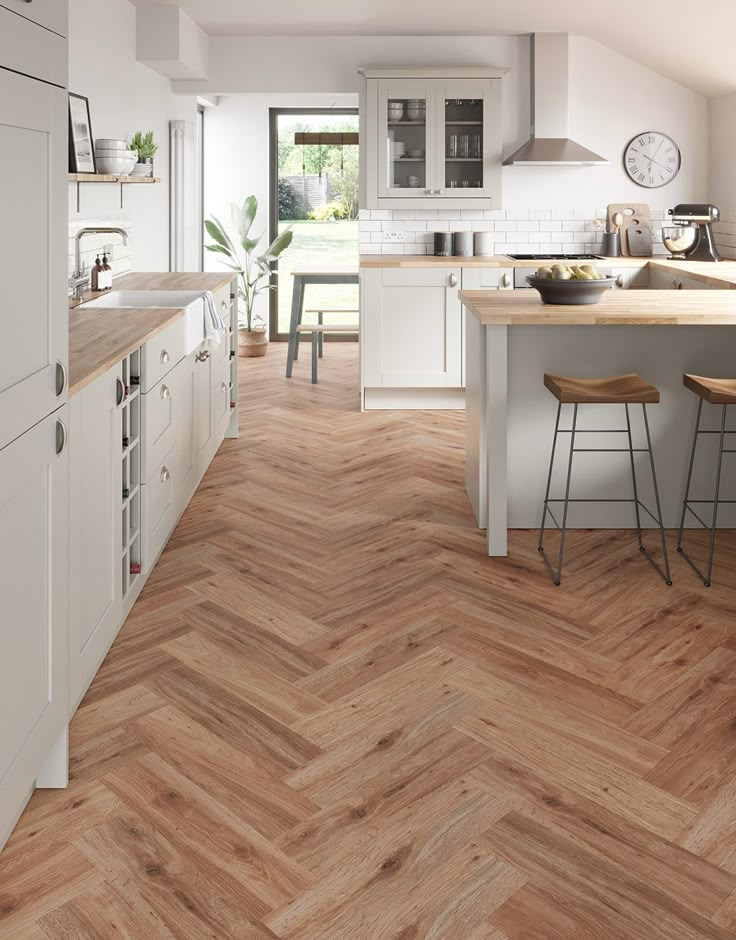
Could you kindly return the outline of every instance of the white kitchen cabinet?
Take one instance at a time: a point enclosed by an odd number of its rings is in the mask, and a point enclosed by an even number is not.
[[[66,240],[67,95],[65,90],[0,68],[0,153],[12,156],[12,171],[0,174],[0,205],[3,209],[0,230],[0,253],[7,276],[3,278],[3,340],[0,346],[0,448],[67,401],[68,319],[66,300],[67,249]]]
[[[0,451],[0,596],[2,603],[0,627],[0,847],[5,841],[35,784],[63,787],[66,778],[49,780],[44,770],[50,752],[65,754],[64,737],[67,720],[68,582],[68,494],[69,478],[67,409],[64,405]]]
[[[174,496],[177,518],[183,512],[195,491],[200,478],[199,473],[197,435],[198,421],[195,376],[195,352],[180,361],[169,378],[174,406],[173,410],[175,450],[172,460],[172,471],[174,479]]]
[[[121,364],[117,364],[77,393],[70,401],[70,517],[69,540],[70,589],[69,702],[71,712],[76,708],[118,632],[122,618],[122,579],[123,529],[122,524],[123,484],[122,455],[124,390]]]
[[[56,33],[63,37],[67,37],[68,27],[68,12],[66,0],[24,0],[2,0],[0,6],[30,21]]]
[[[501,69],[431,69],[360,69],[365,80],[361,108],[361,140],[363,164],[365,168],[361,205],[370,209],[413,207],[430,208],[496,208],[501,206],[502,129],[501,124]]]
[[[173,529],[177,520],[175,493],[177,484],[174,474],[176,444],[155,469],[148,481],[141,487],[142,495],[142,509],[144,532],[143,569],[146,574],[150,572]]]
[[[460,288],[461,272],[460,267],[394,268],[368,267],[361,271],[361,351],[363,388],[462,388],[462,312],[458,292]]]
[[[216,361],[205,342],[196,352],[194,358],[196,417],[197,460],[199,480],[201,478],[214,456],[220,443],[217,439],[215,420],[215,395]]]

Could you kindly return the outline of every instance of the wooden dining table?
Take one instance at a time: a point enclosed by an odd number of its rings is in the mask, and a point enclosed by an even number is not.
[[[309,285],[340,284],[359,284],[359,270],[357,265],[315,265],[301,267],[292,271],[293,283],[292,303],[289,333],[286,372],[286,377],[291,378],[294,360],[298,358],[298,348],[299,340],[298,327],[302,322],[304,307],[305,288]]]

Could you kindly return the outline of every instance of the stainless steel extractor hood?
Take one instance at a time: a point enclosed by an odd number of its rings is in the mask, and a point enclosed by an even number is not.
[[[502,162],[506,166],[577,165],[608,165],[609,161],[569,138],[569,38],[567,33],[538,33],[531,36],[531,139]]]

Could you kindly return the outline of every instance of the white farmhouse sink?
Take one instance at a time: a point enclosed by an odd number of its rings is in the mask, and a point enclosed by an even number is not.
[[[130,290],[106,291],[98,297],[83,304],[82,307],[116,307],[145,308],[149,307],[178,308],[183,308],[203,296],[201,291]]]
[[[185,354],[192,353],[204,340],[204,310],[202,300],[202,291],[126,290],[104,292],[98,297],[81,305],[78,309],[83,311],[88,308],[124,308],[134,309],[157,308],[184,308]]]

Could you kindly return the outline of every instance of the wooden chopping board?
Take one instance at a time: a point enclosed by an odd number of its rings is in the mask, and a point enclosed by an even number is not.
[[[609,229],[613,230],[613,217],[619,212],[623,215],[624,221],[620,231],[621,251],[623,256],[632,257],[629,245],[628,229],[648,228],[651,234],[652,227],[650,209],[647,204],[627,203],[625,204],[609,204],[607,216]]]

